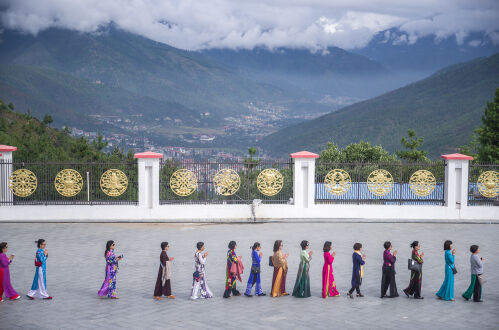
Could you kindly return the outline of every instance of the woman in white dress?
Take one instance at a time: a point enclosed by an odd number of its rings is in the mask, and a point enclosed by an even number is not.
[[[213,295],[208,286],[207,281],[205,270],[205,262],[209,252],[202,252],[206,249],[203,242],[197,242],[197,251],[194,256],[195,266],[195,270],[193,274],[193,281],[191,293],[191,300],[199,299],[212,298]]]

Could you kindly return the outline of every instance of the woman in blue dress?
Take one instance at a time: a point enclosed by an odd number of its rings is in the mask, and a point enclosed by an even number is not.
[[[36,252],[35,259],[35,268],[36,266],[35,274],[31,289],[28,293],[27,297],[32,300],[36,298],[47,299],[49,300],[53,298],[47,293],[46,289],[47,285],[46,280],[46,262],[48,257],[48,253],[46,247],[46,242],[44,239],[40,239],[34,243],[36,243],[38,248]]]
[[[259,242],[255,242],[251,249],[252,249],[252,265],[249,278],[248,279],[247,287],[244,295],[248,297],[252,297],[251,292],[253,287],[256,283],[255,291],[255,295],[260,296],[264,296],[266,295],[263,291],[261,286],[260,271],[261,270],[260,265],[262,254],[262,252],[260,252],[261,246]]]
[[[436,294],[439,298],[448,301],[454,301],[454,275],[455,267],[454,263],[455,259],[455,249],[453,249],[452,241],[448,240],[444,241],[445,259],[445,278],[443,283],[439,290]]]

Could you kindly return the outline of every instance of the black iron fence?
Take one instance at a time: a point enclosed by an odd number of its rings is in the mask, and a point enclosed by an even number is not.
[[[0,161],[0,204],[22,205],[39,204],[45,205],[54,204],[84,204],[88,205],[109,204],[138,204],[138,168],[136,162],[89,163],[67,162],[10,162]]]
[[[499,206],[499,164],[474,162],[469,162],[468,206]]]
[[[160,164],[160,204],[238,204],[249,204],[255,199],[260,199],[264,203],[288,203],[293,196],[293,168],[291,160],[256,160],[248,162],[227,162],[171,160],[162,160]],[[260,191],[257,181],[264,184],[263,190],[265,194]],[[261,173],[265,170],[275,169],[278,173],[266,171],[258,178]]]
[[[316,165],[315,178],[315,203],[320,204],[374,204],[397,205],[444,205],[445,162],[441,161],[413,163],[324,163],[319,161]]]

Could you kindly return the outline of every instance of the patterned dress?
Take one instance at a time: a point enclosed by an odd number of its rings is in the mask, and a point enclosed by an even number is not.
[[[193,276],[193,282],[191,292],[191,299],[199,299],[212,298],[213,295],[209,288],[207,283],[207,279],[205,271],[205,267],[206,259],[201,252],[196,252],[194,256],[195,266],[195,274],[199,276]]]
[[[231,273],[230,271],[233,264],[238,262],[238,259],[236,254],[234,250],[232,249],[227,252],[227,259],[226,276],[225,295],[230,295],[230,293],[236,290],[236,274]]]
[[[306,298],[311,296],[310,287],[310,279],[309,275],[310,265],[311,256],[307,252],[306,250],[302,250],[300,254],[300,264],[298,270],[297,277],[293,291],[292,295],[299,298]]]
[[[98,292],[98,295],[102,297],[106,296],[110,298],[117,298],[116,285],[116,279],[118,268],[118,262],[114,253],[112,250],[111,250],[106,253],[106,277],[103,283],[101,288]]]

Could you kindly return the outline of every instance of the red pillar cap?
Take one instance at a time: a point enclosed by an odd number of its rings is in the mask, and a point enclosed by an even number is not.
[[[473,160],[474,158],[470,156],[465,155],[457,153],[455,153],[453,154],[441,155],[441,158],[448,160]]]
[[[319,155],[317,154],[306,151],[301,151],[299,152],[298,152],[290,154],[290,157],[293,158],[319,158]]]
[[[0,145],[0,153],[1,151],[6,152],[12,152],[17,150],[17,147],[10,146],[6,145]]]
[[[163,154],[162,153],[150,152],[144,152],[140,153],[136,153],[134,156],[134,158],[138,159],[139,158],[163,158]]]

